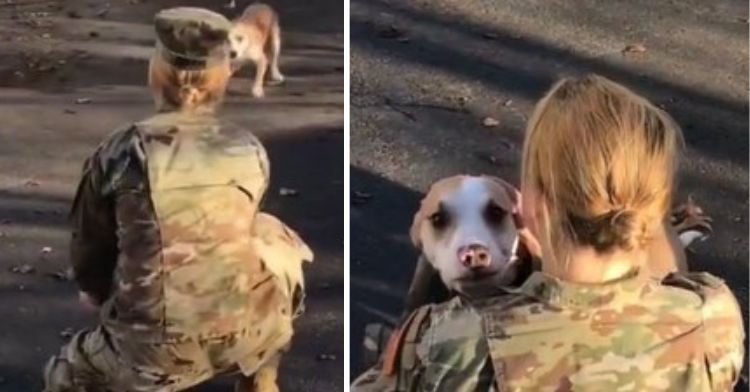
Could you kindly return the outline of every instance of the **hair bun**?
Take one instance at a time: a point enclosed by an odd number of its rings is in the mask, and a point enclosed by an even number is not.
[[[621,249],[630,250],[634,248],[636,244],[634,240],[637,237],[636,232],[635,215],[634,211],[627,209],[622,209],[618,210],[614,210],[593,218],[583,218],[572,215],[568,217],[573,234],[579,244],[591,246],[598,252],[604,252],[612,250],[616,247]]]

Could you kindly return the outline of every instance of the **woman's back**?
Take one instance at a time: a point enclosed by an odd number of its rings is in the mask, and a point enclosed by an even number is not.
[[[567,390],[606,391],[624,390],[639,391],[687,391],[730,390],[742,365],[743,351],[742,319],[736,301],[722,281],[708,274],[673,275],[660,284],[640,274],[604,285],[585,285],[569,283],[538,273],[522,285],[521,294],[532,299],[525,303],[498,304],[486,310],[485,323],[491,356],[499,383],[504,390],[562,391]]]
[[[660,283],[642,274],[604,285],[584,285],[567,283],[540,273],[536,273],[513,293],[471,305],[458,298],[446,303],[424,307],[414,313],[428,315],[411,324],[401,335],[398,353],[397,390],[406,390],[417,385],[428,391],[477,391],[481,390],[526,391],[730,391],[742,366],[743,350],[742,318],[734,297],[722,281],[709,274],[672,275]],[[414,346],[409,345],[409,335],[417,337]]]

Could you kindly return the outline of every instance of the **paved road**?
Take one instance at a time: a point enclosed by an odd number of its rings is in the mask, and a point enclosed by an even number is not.
[[[64,269],[67,263],[67,213],[83,161],[102,139],[117,126],[146,117],[153,111],[146,84],[146,61],[154,44],[150,24],[155,10],[174,5],[200,5],[218,7],[223,1],[114,1],[106,2],[17,0],[0,2],[0,169],[0,391],[21,392],[40,390],[40,369],[45,359],[63,343],[62,330],[92,325],[94,317],[78,308],[75,285],[47,275]],[[266,207],[298,230],[316,252],[316,260],[308,270],[308,312],[297,322],[298,332],[292,353],[282,362],[281,387],[288,391],[343,391],[343,59],[343,9],[341,1],[315,0],[302,3],[290,0],[268,1],[280,10],[285,42],[280,65],[289,83],[267,90],[267,99],[258,102],[250,97],[251,70],[232,82],[223,115],[253,128],[266,144],[272,161],[272,185]],[[228,390],[228,380],[222,380],[197,388],[204,392]],[[299,190],[297,197],[280,197],[280,186]],[[25,275],[9,271],[16,267],[31,266],[35,272]],[[79,98],[90,98],[89,104],[75,104]]]
[[[372,194],[370,202],[352,207],[352,372],[357,375],[363,324],[397,315],[416,258],[406,234],[421,195],[430,183],[442,177],[459,173],[492,173],[517,183],[523,128],[533,106],[552,82],[562,75],[596,72],[631,86],[671,112],[684,129],[688,147],[680,174],[679,201],[692,194],[715,219],[715,232],[710,241],[697,245],[689,255],[691,269],[709,271],[726,279],[740,300],[747,316],[748,279],[748,81],[747,2],[735,1],[632,1],[624,2],[589,0],[570,2],[559,0],[433,0],[429,1],[353,0],[351,7],[352,54],[351,65],[351,165],[353,189]],[[633,43],[645,46],[645,53],[623,56],[622,50]],[[500,122],[496,127],[483,127],[482,120],[489,115]]]

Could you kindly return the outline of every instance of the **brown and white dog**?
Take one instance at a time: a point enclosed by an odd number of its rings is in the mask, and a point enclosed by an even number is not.
[[[233,71],[237,72],[240,68],[249,62],[255,63],[255,77],[252,88],[252,94],[255,98],[264,96],[263,85],[266,73],[270,69],[270,81],[277,84],[283,82],[284,78],[279,69],[278,63],[281,47],[281,35],[278,15],[270,6],[260,3],[254,3],[247,7],[242,14],[234,20],[232,29],[229,36],[230,48],[230,55]]]
[[[447,299],[449,291],[473,298],[491,295],[506,286],[521,282],[534,270],[540,268],[540,263],[528,254],[519,237],[520,221],[516,211],[519,192],[510,184],[496,177],[460,175],[442,179],[432,185],[415,216],[410,232],[412,242],[421,253],[406,300],[406,314],[422,305]],[[648,249],[649,271],[654,276],[663,277],[672,272],[688,270],[683,250],[696,240],[703,240],[712,232],[711,220],[690,197],[686,203],[672,210],[671,218],[657,234]]]
[[[512,185],[496,177],[460,175],[443,179],[432,185],[415,216],[410,232],[412,242],[423,255],[415,275],[429,275],[431,269],[437,272],[442,282],[449,290],[473,297],[491,294],[501,287],[515,281],[519,266],[517,254],[519,241],[514,215],[519,193]],[[412,285],[412,289],[422,292],[425,288],[417,288]],[[420,296],[415,292],[410,292],[410,296]],[[415,281],[425,278],[415,276]]]

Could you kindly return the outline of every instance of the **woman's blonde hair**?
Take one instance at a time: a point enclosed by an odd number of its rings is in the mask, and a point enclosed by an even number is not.
[[[579,78],[567,78],[557,82],[537,105],[528,125],[525,142],[522,175],[522,192],[530,191],[545,201],[542,210],[537,214],[546,227],[538,240],[554,255],[544,255],[563,262],[573,246],[590,246],[600,253],[618,250],[630,251],[643,248],[666,216],[671,200],[678,155],[683,143],[680,129],[668,114],[628,89],[601,76],[590,75]]]
[[[231,69],[228,61],[215,63],[205,69],[191,70],[180,69],[171,65],[157,52],[151,59],[149,65],[149,83],[158,108],[188,109],[189,110],[201,107],[213,108],[223,100],[228,82],[231,76]]]

